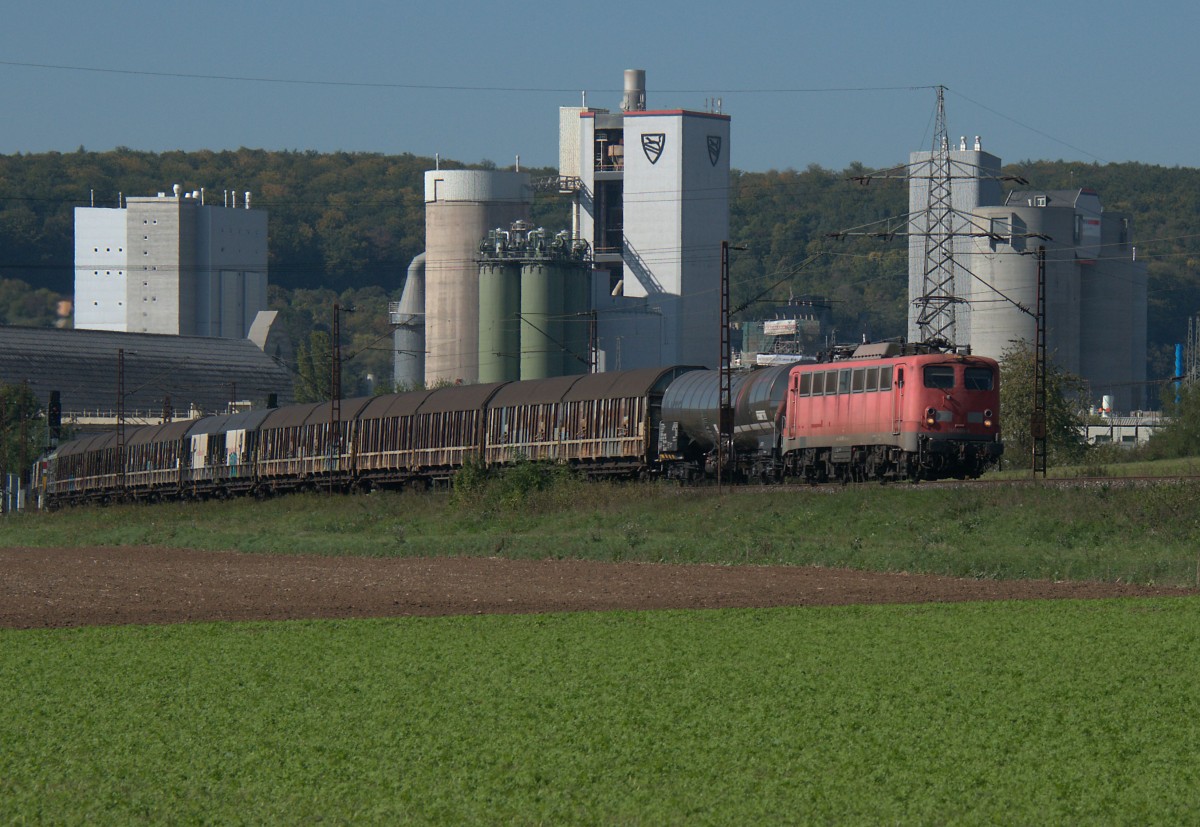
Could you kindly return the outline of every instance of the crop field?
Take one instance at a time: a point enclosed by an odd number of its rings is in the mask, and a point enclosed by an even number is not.
[[[868,823],[1185,823],[1200,810],[1200,763],[1193,748],[1200,734],[1200,600],[1172,599],[473,617],[0,631],[0,821],[7,823],[287,822],[548,823],[610,824],[805,822]]]
[[[1183,823],[1200,811],[1200,657],[1200,596],[1163,598],[945,603],[209,623],[0,631],[0,823],[291,823],[308,821],[408,823]],[[723,493],[662,487],[591,486],[563,479],[549,485],[500,483],[454,494],[286,497],[278,500],[86,509],[5,519],[2,546],[87,546],[70,576],[96,582],[98,601],[132,599],[109,589],[96,545],[250,551],[257,565],[222,573],[254,593],[272,563],[298,566],[295,554],[373,558],[461,557],[720,564],[706,576],[782,564],[957,575],[978,583],[1031,578],[1196,587],[1200,549],[1200,483],[1058,486],[878,486]],[[153,548],[141,550],[138,588],[155,589]],[[217,577],[193,558],[175,573],[182,581]],[[371,575],[361,582],[374,589],[400,588]]]

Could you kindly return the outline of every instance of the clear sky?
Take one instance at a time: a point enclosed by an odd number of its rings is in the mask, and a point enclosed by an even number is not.
[[[256,148],[410,153],[501,164],[557,165],[557,106],[578,104],[584,89],[590,106],[618,108],[623,68],[645,68],[650,108],[706,109],[706,99],[720,97],[732,119],[731,163],[739,169],[803,168],[811,163],[840,170],[855,160],[871,167],[895,164],[931,142],[936,84],[945,85],[950,136],[982,134],[984,148],[1007,160],[1048,159],[1200,166],[1200,5],[1193,2],[968,2],[961,0],[893,2],[711,2],[704,0],[488,3],[462,2],[255,2],[144,2],[7,2],[0,29],[0,153],[110,149],[121,145],[144,150]]]

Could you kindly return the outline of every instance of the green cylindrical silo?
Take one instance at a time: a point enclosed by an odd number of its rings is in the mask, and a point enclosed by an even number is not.
[[[521,305],[521,266],[514,261],[484,259],[480,264],[479,273],[479,381],[485,383],[517,380],[520,376],[520,337],[519,316]]]
[[[573,259],[563,262],[564,289],[563,294],[563,330],[564,334],[563,375],[572,375],[588,373],[590,369],[590,327],[591,323],[589,266],[584,262]]]
[[[525,260],[521,272],[520,378],[524,380],[548,378],[562,374],[563,330],[563,273],[554,261],[544,258]]]

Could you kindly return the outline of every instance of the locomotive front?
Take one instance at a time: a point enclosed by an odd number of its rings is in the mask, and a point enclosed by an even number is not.
[[[910,375],[901,389],[906,448],[912,452],[924,478],[977,477],[999,460],[1003,450],[1000,438],[999,405],[999,365],[991,358],[954,354],[929,354],[910,358],[907,367]]]

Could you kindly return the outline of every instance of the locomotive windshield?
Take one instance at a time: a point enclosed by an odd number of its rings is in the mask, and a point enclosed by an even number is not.
[[[993,372],[990,368],[984,367],[966,367],[964,374],[964,385],[967,390],[986,391],[991,391],[994,387],[994,377]]]
[[[952,365],[927,365],[924,369],[924,384],[926,388],[943,389],[952,389],[954,386],[954,369]]]

